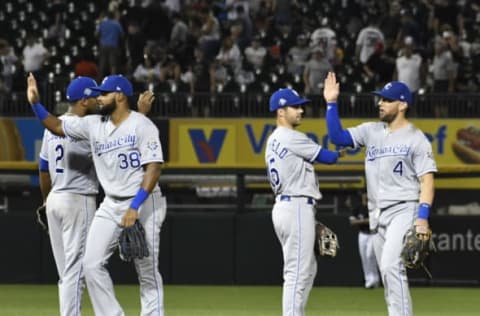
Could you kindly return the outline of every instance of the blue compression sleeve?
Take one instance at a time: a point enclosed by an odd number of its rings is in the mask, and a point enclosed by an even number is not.
[[[141,187],[132,201],[130,207],[131,208],[135,210],[138,210],[145,200],[148,198],[149,194],[147,191],[142,188]]]
[[[40,157],[39,164],[39,170],[42,171],[47,171],[48,173],[49,169],[49,165],[48,161],[41,158]]]
[[[45,109],[43,105],[37,102],[38,103],[36,103],[32,105],[32,109],[36,116],[40,121],[42,121],[46,118],[47,118],[49,114],[47,110]]]
[[[319,153],[315,159],[316,162],[327,164],[333,164],[337,161],[339,156],[338,152],[325,149],[322,148]]]
[[[350,134],[347,130],[343,130],[339,117],[338,112],[337,105],[334,101],[329,103],[327,103],[327,107],[326,118],[329,140],[336,145],[353,147],[354,143],[352,138]]]

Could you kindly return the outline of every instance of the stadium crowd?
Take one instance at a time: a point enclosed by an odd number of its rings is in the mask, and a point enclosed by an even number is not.
[[[432,92],[478,92],[480,80],[480,5],[472,0],[371,1],[367,0],[303,0],[142,0],[83,1],[79,2],[57,0],[32,2],[23,0],[0,3],[0,26],[4,30],[0,44],[0,99],[7,99],[25,90],[25,74],[32,71],[41,82],[43,77],[51,82],[61,80],[65,82],[78,75],[90,76],[100,81],[106,74],[117,73],[127,74],[138,88],[174,93],[181,92],[193,94],[231,92],[237,93],[260,92],[268,93],[280,87],[288,86],[308,95],[321,94],[323,81],[329,70],[335,70],[342,85],[342,91],[360,92],[373,90],[394,79],[404,81],[415,93]],[[446,116],[440,106],[435,116]]]

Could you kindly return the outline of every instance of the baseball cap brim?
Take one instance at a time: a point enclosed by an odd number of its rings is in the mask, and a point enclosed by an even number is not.
[[[297,100],[297,101],[286,104],[285,106],[298,106],[311,102],[311,100],[309,100],[311,99],[301,98]]]

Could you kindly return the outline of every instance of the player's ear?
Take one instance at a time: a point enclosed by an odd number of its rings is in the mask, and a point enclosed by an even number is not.
[[[406,113],[407,109],[408,109],[408,104],[405,102],[401,102],[399,108],[399,110]]]

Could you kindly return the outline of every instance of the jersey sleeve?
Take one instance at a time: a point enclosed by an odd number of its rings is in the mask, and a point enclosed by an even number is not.
[[[289,150],[308,161],[313,162],[318,155],[322,147],[302,133],[295,133],[290,140],[288,146]]]
[[[164,162],[162,149],[158,130],[156,126],[147,118],[142,116],[144,121],[142,121],[141,127],[138,132],[139,138],[139,149],[141,156],[141,164],[144,165],[153,162],[158,162],[162,163]]]
[[[369,133],[371,133],[375,132],[374,129],[374,124],[376,123],[370,122],[366,122],[368,123],[363,123],[357,126],[349,128],[347,130],[350,134],[352,138],[354,144],[354,148],[362,147],[365,146],[368,140]]]
[[[413,154],[413,162],[415,170],[417,177],[419,177],[427,173],[434,172],[438,172],[431,144],[427,139],[422,133],[420,137],[424,138],[418,143],[418,144]]]
[[[64,117],[62,120],[62,124],[63,130],[66,136],[77,140],[84,139],[89,139],[89,134],[91,127],[90,123],[95,119],[99,119],[98,115],[90,115],[83,117],[78,117],[74,116]]]
[[[43,135],[42,143],[39,155],[40,158],[46,161],[48,161],[48,145],[47,138],[49,133],[47,129],[45,129]]]

